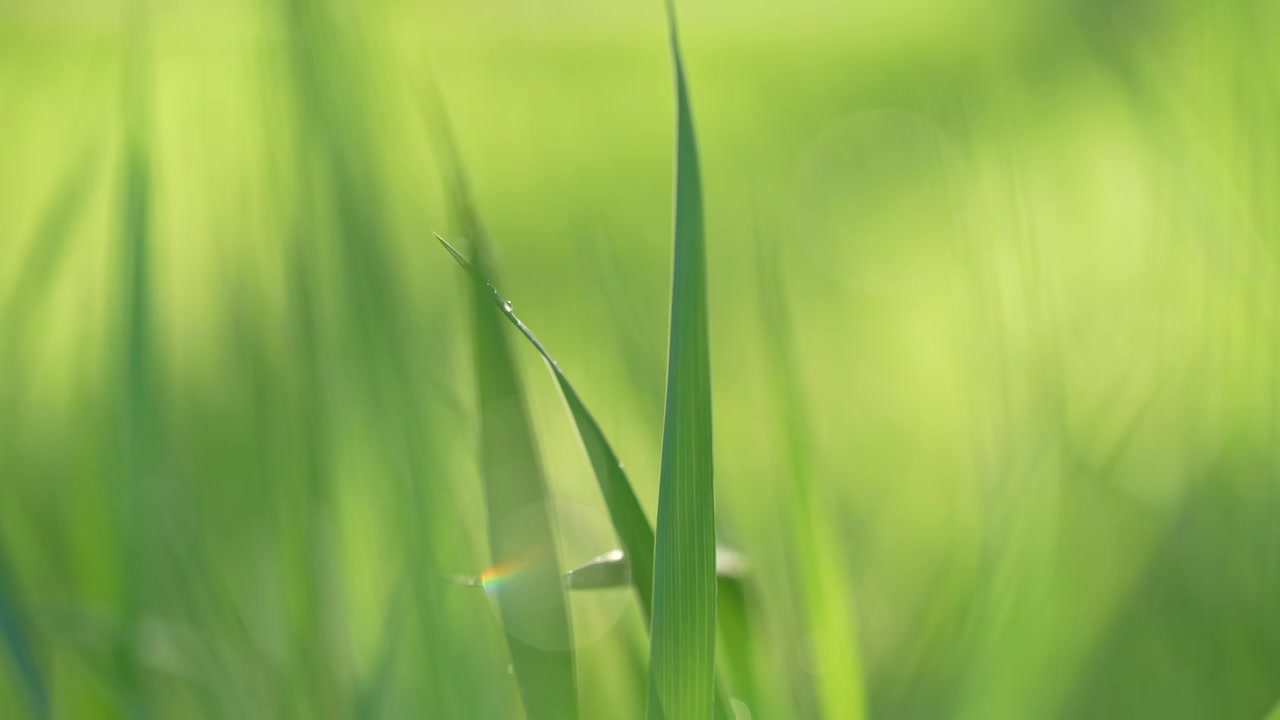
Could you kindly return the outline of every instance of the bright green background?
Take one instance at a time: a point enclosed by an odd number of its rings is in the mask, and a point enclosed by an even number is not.
[[[674,96],[661,2],[39,2],[0,1],[0,544],[17,619],[35,645],[58,718],[148,714],[158,717],[511,717],[519,709],[496,616],[480,591],[406,578],[480,572],[487,556],[464,282],[429,232],[449,233],[429,118],[438,85],[496,252],[503,290],[560,361],[617,449],[651,518],[656,508],[670,282]],[[1280,106],[1280,7],[1273,3],[954,0],[739,2],[692,0],[678,5],[706,194],[719,537],[753,562],[754,718],[818,715],[816,651],[853,642],[806,618],[804,587],[851,602],[871,718],[1261,718],[1280,697]],[[645,695],[643,626],[631,597],[625,589],[572,595],[583,718],[640,717]],[[513,335],[562,526],[562,562],[577,564],[616,546],[589,466],[547,371]],[[795,442],[811,452],[812,488],[831,528],[832,577],[805,577],[795,556],[813,549],[781,509],[796,481]],[[804,427],[785,409],[768,344],[787,343]],[[23,716],[23,694],[9,657],[0,662],[0,717]],[[776,271],[784,288],[786,333],[767,327],[762,278]]]

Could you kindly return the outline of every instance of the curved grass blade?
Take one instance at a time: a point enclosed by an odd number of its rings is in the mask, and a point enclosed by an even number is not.
[[[536,349],[547,363],[558,383],[591,461],[616,533],[623,545],[623,549],[605,554],[566,574],[564,580],[566,589],[574,590],[605,586],[597,584],[606,580],[617,585],[630,583],[635,587],[646,626],[651,620],[654,533],[617,458],[599,426],[584,405],[556,361],[528,327],[514,312],[511,304],[491,282],[476,273],[470,262],[453,246],[438,234],[434,236],[473,279],[487,288],[492,302]],[[722,549],[717,551],[718,573],[740,574],[745,570],[745,560],[735,552]],[[716,685],[716,717],[726,719],[733,716],[721,684]],[[482,587],[484,583],[479,577],[453,577],[451,583]],[[626,558],[639,558],[634,563]]]
[[[445,179],[454,218],[474,244],[476,269],[472,281],[473,339],[481,418],[481,464],[484,480],[492,567],[508,576],[505,580],[484,585],[496,600],[504,627],[513,670],[526,714],[532,720],[578,718],[572,632],[556,551],[551,513],[541,466],[520,380],[498,316],[486,305],[492,300],[492,287],[479,278],[489,277],[486,238],[468,186],[459,153],[443,110],[443,102],[436,97],[434,127],[445,154]]]
[[[620,463],[600,428],[555,360],[532,332],[513,311],[511,305],[487,279],[477,274],[471,264],[457,249],[437,234],[437,238],[465,271],[488,289],[490,299],[537,350],[551,369],[571,414],[598,481],[613,526],[628,560],[630,581],[634,584],[646,625],[651,615],[654,539],[654,532]]]
[[[485,287],[474,282],[473,332],[481,417],[481,466],[483,470],[491,556],[495,567],[511,569],[506,581],[491,586],[506,632],[514,672],[527,715],[533,720],[578,717],[571,631],[559,570],[545,484],[522,389],[499,319],[487,305]]]
[[[694,129],[677,37],[674,8],[669,0],[667,7],[675,78],[677,115],[674,262],[670,338],[656,546],[648,717],[679,720],[711,718],[713,712],[716,612],[715,539],[711,401],[705,252],[700,172]]]
[[[644,572],[643,567],[647,563],[652,569],[655,543],[654,534],[618,461],[601,430],[553,358],[528,328],[512,311],[510,305],[486,278],[483,272],[477,272],[464,256],[437,234],[437,238],[472,277],[477,287],[486,287],[490,298],[535,347],[551,367],[572,414],[604,494],[615,530],[635,560],[630,574],[637,591],[646,623],[651,620],[653,572]],[[445,151],[446,183],[450,190],[453,210],[465,233],[480,241],[484,235],[472,202],[458,152],[437,92],[432,85],[428,107],[432,112],[438,142]],[[714,692],[714,717],[718,720],[732,718],[727,696],[717,681]],[[696,153],[694,149],[694,182],[682,185],[694,188],[697,196]],[[484,584],[478,580],[472,583],[470,578],[455,578],[463,584]],[[696,226],[701,226],[699,198]],[[714,646],[714,614],[711,622],[712,642]],[[681,136],[692,139],[690,119],[690,133]],[[714,522],[710,536],[714,544]]]

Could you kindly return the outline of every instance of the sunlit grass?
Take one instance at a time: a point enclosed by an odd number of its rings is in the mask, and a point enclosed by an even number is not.
[[[561,717],[706,716],[713,691],[756,718],[1268,717],[1280,696],[1278,416],[1276,83],[1275,8],[1240,3],[1135,5],[958,0],[941,4],[680,4],[684,94],[676,92],[661,5],[232,2],[228,3],[6,4],[0,9],[0,697],[0,717]],[[534,349],[430,238],[435,229],[485,270],[545,344]],[[585,520],[535,510],[535,529],[501,520],[519,504],[582,507]],[[745,557],[750,572],[716,579],[715,540]],[[521,570],[531,566],[549,606],[521,607]],[[518,643],[546,630],[558,647],[530,661]],[[701,193],[690,178],[695,107]],[[448,581],[484,574],[483,590]]]

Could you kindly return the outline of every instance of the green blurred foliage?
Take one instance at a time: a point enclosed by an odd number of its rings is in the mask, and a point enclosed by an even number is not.
[[[498,616],[483,592],[440,580],[483,570],[489,557],[465,281],[429,233],[453,235],[429,103],[440,89],[508,295],[557,357],[623,462],[651,519],[656,515],[671,269],[674,105],[662,3],[277,1],[0,3],[0,568],[0,718],[49,712],[56,717],[518,717],[521,709]],[[718,652],[755,717],[837,717],[843,682],[822,668],[859,666],[870,718],[1264,718],[1280,697],[1280,153],[1280,8],[1273,3],[960,0],[741,2],[694,0],[680,5],[681,38],[699,138],[705,195],[718,535],[751,559],[751,582]],[[617,546],[589,464],[552,380],[529,347],[513,343],[559,525],[561,562],[570,568]],[[641,718],[646,690],[644,621],[627,588],[570,594],[582,717]],[[847,623],[822,623],[844,604]]]

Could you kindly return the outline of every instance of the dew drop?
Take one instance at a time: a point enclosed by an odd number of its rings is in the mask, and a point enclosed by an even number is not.
[[[513,307],[513,303],[509,300],[505,300],[503,304],[503,310],[506,312],[511,312]]]

